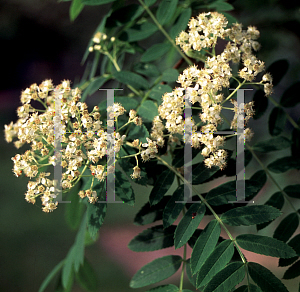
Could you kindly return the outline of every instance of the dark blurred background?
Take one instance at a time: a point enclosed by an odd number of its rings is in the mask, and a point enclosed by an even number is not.
[[[4,125],[17,120],[16,110],[19,105],[20,92],[34,83],[40,84],[44,79],[52,79],[54,84],[58,84],[64,79],[79,80],[85,68],[80,63],[88,42],[103,16],[108,11],[110,4],[99,7],[86,7],[73,24],[69,19],[69,10],[70,2],[57,2],[53,0],[0,0],[0,43],[2,55],[1,64],[2,69],[0,87],[0,128],[4,130]],[[24,198],[27,187],[28,178],[22,176],[18,178],[12,173],[13,163],[11,159],[16,153],[23,153],[30,148],[25,146],[18,150],[11,144],[5,143],[3,132],[0,137],[1,169],[0,192],[0,267],[0,291],[36,292],[43,280],[56,264],[64,258],[74,241],[76,231],[70,231],[64,220],[64,207],[62,203],[54,213],[44,214],[39,207],[27,203]],[[100,231],[100,236],[96,244],[86,248],[86,254],[99,276],[100,292],[133,291],[129,286],[130,279],[138,269],[155,258],[168,254],[175,254],[174,249],[170,248],[163,251],[140,254],[129,251],[127,244],[136,235],[144,229],[131,224],[135,215],[143,204],[147,201],[150,188],[145,188],[135,185],[136,195],[136,207],[131,207],[120,204],[109,206],[105,222]],[[273,98],[278,101],[285,90],[293,83],[300,80],[300,8],[296,1],[271,0],[265,1],[229,1],[236,9],[231,12],[244,26],[255,25],[261,33],[260,42],[262,46],[257,58],[265,61],[267,67],[273,62],[279,59],[288,59],[290,66],[288,72],[280,84],[276,86]],[[268,137],[267,118],[273,106],[269,104],[266,115],[257,121],[251,120],[250,125],[255,133],[252,143]],[[283,275],[285,268],[277,268],[278,260],[270,257],[260,256],[245,252],[249,260],[258,261],[273,271],[280,279]],[[273,175],[282,187],[299,182],[299,173],[295,170],[282,175]],[[269,181],[258,196],[256,203],[262,204],[277,190]],[[291,154],[288,149],[278,152],[260,156],[266,164],[280,157]],[[282,280],[291,292],[297,292],[299,277],[293,280]],[[259,231],[260,235],[272,235],[274,230],[283,217],[279,218],[265,230]],[[234,234],[256,232],[255,226],[245,228],[229,228]],[[252,161],[247,169],[246,179],[261,168],[256,162]],[[300,116],[299,105],[287,110],[296,122]],[[93,103],[100,93],[96,93],[87,99],[87,103]],[[172,283],[179,285],[179,274],[172,278]],[[204,228],[211,217],[200,223],[200,228]],[[54,291],[55,284],[53,281],[46,291]],[[292,128],[289,123],[285,129],[288,136]],[[291,199],[292,203],[299,209],[299,201]],[[83,291],[79,286],[75,285],[72,291]],[[289,212],[287,203],[282,211]],[[146,287],[134,291],[147,291]],[[182,255],[182,249],[175,252]],[[188,283],[184,288],[191,288]]]

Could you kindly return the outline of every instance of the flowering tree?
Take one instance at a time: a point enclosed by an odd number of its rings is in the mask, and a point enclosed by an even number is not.
[[[265,109],[261,105],[261,100],[272,99],[273,83],[272,72],[266,72],[264,62],[257,59],[255,53],[260,47],[258,29],[250,25],[246,30],[231,16],[221,11],[232,10],[232,5],[219,0],[198,8],[193,2],[139,0],[138,4],[113,6],[98,26],[84,55],[84,61],[92,54],[94,58],[92,67],[80,83],[72,89],[70,81],[65,80],[56,87],[49,78],[39,85],[33,84],[21,93],[21,105],[18,109],[18,121],[5,126],[5,140],[12,143],[19,149],[27,142],[32,148],[12,158],[14,165],[13,171],[16,176],[24,175],[30,178],[25,198],[31,204],[41,204],[43,211],[49,213],[59,207],[58,192],[72,201],[65,206],[71,226],[79,229],[75,242],[64,260],[57,265],[42,284],[39,291],[43,291],[56,274],[60,273],[60,284],[64,291],[72,291],[73,275],[88,290],[96,290],[92,269],[84,256],[84,248],[88,241],[95,240],[108,208],[107,183],[109,174],[114,174],[115,192],[124,203],[134,206],[135,194],[131,182],[153,186],[148,202],[135,217],[135,224],[144,225],[162,220],[162,224],[147,229],[133,239],[128,246],[132,251],[141,252],[157,250],[173,246],[177,249],[183,247],[183,256],[167,256],[156,259],[140,269],[132,278],[130,287],[137,288],[160,282],[182,269],[179,287],[172,285],[159,286],[147,291],[191,291],[184,288],[183,276],[185,272],[193,286],[201,291],[288,291],[281,281],[261,264],[248,261],[241,249],[278,258],[281,266],[290,265],[283,278],[290,279],[299,276],[299,234],[291,238],[299,224],[299,213],[292,204],[291,213],[282,220],[272,237],[244,233],[234,238],[226,226],[256,226],[259,231],[282,214],[281,210],[285,201],[290,202],[289,197],[299,198],[298,185],[291,185],[282,189],[273,178],[272,172],[280,173],[300,166],[299,159],[291,156],[277,160],[266,166],[258,159],[256,152],[269,152],[295,146],[300,141],[298,132],[289,139],[281,136],[283,116],[287,116],[297,131],[300,126],[282,109],[295,104],[294,99],[283,97],[270,116],[269,128],[272,138],[251,146],[247,143],[255,133],[246,127],[236,141],[247,147],[245,166],[254,157],[263,167],[245,182],[244,200],[236,203],[236,181],[232,170],[238,161],[233,149],[226,148],[226,140],[237,135],[238,128],[244,128],[251,117],[258,113],[262,115]],[[125,90],[115,93],[115,103],[108,107],[105,100],[89,112],[85,99],[111,79],[118,81]],[[253,205],[253,199],[267,182],[267,176],[279,189],[264,205]],[[103,5],[114,0],[72,0],[70,15],[73,21],[85,5]],[[235,93],[244,88],[256,88],[254,101],[238,103]],[[203,194],[198,187],[223,175],[233,178]],[[158,30],[165,36],[164,40],[144,50],[139,42],[150,37]],[[189,181],[185,175],[187,168],[184,157],[187,146],[192,148],[192,174]],[[62,181],[50,180],[52,166],[62,168]],[[212,214],[215,218],[203,230],[198,227],[204,216]],[[135,55],[135,62],[128,67],[124,62],[127,53]],[[164,196],[176,179],[178,185],[172,196]],[[184,111],[190,102],[192,111],[192,120],[187,118]],[[30,104],[32,100],[39,101],[45,109],[36,109]],[[61,137],[61,152],[56,151],[57,136]],[[191,188],[190,200],[186,202],[186,184]],[[190,260],[186,255],[187,244],[193,249]],[[235,134],[218,134],[220,130],[232,130]],[[223,227],[229,239],[219,237]],[[58,100],[62,103],[59,114],[55,106]],[[247,284],[236,288],[246,276]],[[182,217],[178,225],[173,224],[182,212]],[[167,84],[176,82],[174,89]],[[231,113],[231,121],[225,112]],[[191,136],[186,135],[189,126]],[[96,73],[100,66],[100,76]]]

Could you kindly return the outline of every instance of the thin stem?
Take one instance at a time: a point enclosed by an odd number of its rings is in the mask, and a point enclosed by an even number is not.
[[[109,52],[106,52],[103,54],[107,55],[109,59],[110,59],[114,66],[117,71],[120,72],[121,70],[118,64],[117,63],[116,59],[111,56]],[[135,89],[135,88],[130,85],[126,84],[126,86],[138,96],[142,95]]]
[[[159,29],[165,36],[172,45],[178,52],[187,63],[187,64],[192,65],[194,65],[193,64],[189,58],[183,53],[175,43],[157,20],[150,10],[145,4],[142,0],[138,0],[142,6],[146,11],[149,15],[153,21]]]
[[[170,165],[164,160],[160,157],[158,156],[154,156],[171,170],[174,172],[176,176],[177,176],[185,183],[191,186],[194,192],[198,195],[201,200],[207,207],[212,213],[216,219],[224,229],[227,234],[236,247],[239,254],[244,264],[246,264],[247,261],[239,247],[236,241],[226,227],[220,218],[215,212],[213,209],[201,195],[194,187],[194,186],[189,183],[174,167]]]
[[[245,80],[241,83],[239,83],[239,84],[235,90],[220,104],[221,106],[235,94],[239,88],[245,84],[246,80]]]

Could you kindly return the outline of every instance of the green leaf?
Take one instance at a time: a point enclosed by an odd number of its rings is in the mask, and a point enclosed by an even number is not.
[[[84,260],[84,252],[85,234],[87,219],[87,214],[85,214],[81,223],[81,225],[76,236],[75,242],[68,252],[62,272],[62,283],[64,288],[68,288],[67,287],[74,267],[75,272],[78,272],[79,270],[80,265],[82,265]]]
[[[300,156],[300,129],[294,128],[292,132],[292,141],[291,152],[291,156],[299,158]],[[300,125],[300,118],[298,121],[298,125]]]
[[[121,104],[125,109],[128,113],[130,110],[131,109],[136,109],[139,104],[139,102],[135,99],[131,97],[123,96],[116,96],[115,98],[115,102],[121,103]]]
[[[297,213],[291,213],[282,220],[275,230],[273,236],[273,238],[275,238],[284,242],[287,242],[291,237],[297,229],[299,225],[299,219]]]
[[[144,10],[143,7],[137,4],[133,4],[125,5],[127,6],[121,4],[121,7],[113,12],[109,18],[106,26],[107,28],[111,28],[119,26],[121,26],[130,22],[132,22],[136,19],[142,14]],[[119,2],[117,2],[113,4],[117,4]]]
[[[83,0],[73,0],[71,4],[69,13],[70,15],[70,20],[73,21],[75,20],[82,10],[83,10],[84,6]]]
[[[218,292],[229,291],[235,287],[237,285],[244,279],[245,275],[245,271],[244,264],[241,262],[232,262],[214,276],[213,278],[208,284],[204,290],[204,292]]]
[[[289,67],[289,64],[287,60],[285,59],[280,59],[271,64],[266,71],[267,72],[271,73],[273,79],[272,83],[274,87],[275,86],[279,83],[286,73]]]
[[[114,76],[118,81],[127,85],[129,85],[137,89],[148,89],[149,86],[148,81],[141,76],[135,73],[128,71],[123,70],[123,71],[116,72],[115,71]]]
[[[278,217],[282,214],[279,210],[273,207],[264,205],[253,205],[240,207],[235,208],[224,213],[221,217],[223,223],[233,226],[239,226],[243,225],[246,226],[263,223],[274,219]]]
[[[97,239],[98,239],[99,235],[99,234],[98,232],[95,239],[92,239],[88,231],[89,230],[86,230],[85,237],[85,246],[88,246],[94,244]]]
[[[283,276],[283,279],[293,279],[299,276],[300,276],[300,260],[298,261],[288,268],[285,272]]]
[[[291,143],[288,139],[282,136],[280,136],[278,137],[272,138],[268,140],[258,142],[253,146],[253,150],[256,151],[266,153],[264,152],[268,152],[285,149],[289,147],[290,147]]]
[[[175,233],[174,244],[175,242],[175,249],[177,249],[183,246],[191,237],[199,225],[201,221],[204,216],[206,209],[205,205],[201,203],[194,203],[188,210],[177,226]]]
[[[87,260],[85,257],[82,267],[81,265],[78,273],[75,274],[76,278],[76,279],[83,289],[87,290],[88,291],[96,291],[98,288],[98,282],[97,275],[94,270],[93,268]]]
[[[166,228],[170,226],[175,222],[183,208],[185,204],[183,203],[179,203],[179,201],[183,201],[184,197],[184,186],[183,184],[179,186],[178,187],[175,191],[166,205],[163,211],[163,226]]]
[[[190,263],[190,259],[188,259],[186,265],[186,273],[191,284],[195,287],[196,287],[196,283],[197,275],[192,275],[192,273]]]
[[[161,173],[152,190],[149,197],[149,201],[151,205],[155,205],[155,204],[159,203],[165,194],[169,189],[173,183],[175,176],[174,172],[173,172],[168,169],[162,173]]]
[[[262,292],[262,291],[259,287],[252,284],[249,284],[249,288],[248,290],[248,285],[245,285],[241,286],[235,290],[233,291],[236,292]]]
[[[143,22],[145,23],[139,25],[135,25],[125,31],[120,37],[121,40],[124,40],[130,42],[134,42],[142,40],[147,38],[154,34],[158,29],[157,26],[149,22]]]
[[[156,287],[146,291],[147,292],[177,292],[179,291],[177,286],[170,284],[168,285],[164,285]]]
[[[234,253],[234,246],[232,241],[230,240],[225,240],[216,247],[206,260],[204,264],[202,266],[199,271],[197,279],[197,288],[198,288],[205,285],[221,270],[228,264],[232,257]]]
[[[230,181],[219,186],[209,191],[205,198],[209,204],[216,206],[227,204],[228,204],[229,201],[236,201],[236,180],[232,181]],[[246,198],[256,193],[260,190],[261,187],[259,182],[257,182],[250,180],[245,180],[245,196]]]
[[[291,86],[284,92],[280,101],[280,104],[284,107],[293,107],[297,105],[300,102],[299,97],[300,85],[300,81],[298,81]]]
[[[89,5],[93,6],[97,5],[101,5],[109,3],[116,1],[117,0],[82,0],[82,1],[85,5]]]
[[[62,260],[61,262],[57,264],[47,276],[43,282],[42,283],[38,291],[39,292],[43,292],[49,284],[51,281],[60,270],[63,266],[65,262],[65,260]]]
[[[254,194],[250,196],[249,195],[248,200],[252,200],[263,187],[265,184],[267,180],[267,176],[265,171],[263,170],[259,170],[250,177],[250,181],[253,181],[258,182],[257,187],[257,191],[252,193]]]
[[[138,62],[140,63],[136,63],[133,68],[135,72],[136,72],[143,75],[150,77],[156,77],[160,75],[160,73],[156,66],[154,64],[148,63],[142,63]]]
[[[98,231],[103,223],[105,215],[106,215],[107,203],[99,202],[98,202],[94,204],[87,203],[87,208],[88,226],[88,230],[92,239],[93,239],[97,236]],[[97,193],[99,198],[99,192],[100,196],[99,200],[101,201],[105,201],[106,199],[105,185],[104,187],[105,180],[99,185],[97,185]],[[94,186],[92,190],[95,190]],[[100,192],[99,191],[100,188]]]
[[[171,0],[173,1],[166,0],[162,0],[162,1],[159,5],[158,9],[156,13],[156,17],[158,22],[162,25],[163,25],[169,22],[173,16],[176,10],[176,8],[178,4],[178,0]]]
[[[66,205],[65,212],[65,218],[67,223],[72,230],[74,230],[78,228],[81,221],[82,216],[84,209],[84,204],[80,202],[80,198],[78,194],[81,188],[82,184],[82,180],[80,180],[71,190],[68,194],[68,198],[67,201],[71,201],[71,203],[67,203]]]
[[[96,91],[100,89],[103,84],[110,79],[110,78],[99,76],[100,77],[96,77],[88,86],[85,91],[87,91],[87,94],[90,96],[96,92]]]
[[[178,78],[179,74],[177,70],[172,68],[169,68],[165,70],[162,75],[162,81],[171,82],[175,82]]]
[[[147,129],[143,123],[141,126],[133,125],[134,129],[129,132],[128,137],[128,138],[133,140],[138,139],[143,143],[147,143],[146,137],[149,137],[149,133]]]
[[[74,283],[74,273],[73,270],[70,274],[70,275],[67,286],[66,288],[63,287],[62,280],[62,274],[60,273],[55,289],[55,292],[72,292],[72,288]]]
[[[217,0],[219,1],[216,1],[212,3],[207,6],[209,10],[210,9],[214,9],[218,11],[230,11],[234,9],[234,8],[231,4],[227,3],[222,0]]]
[[[235,17],[228,13],[224,12],[221,13],[227,18],[228,22],[227,27],[231,27],[233,23],[238,23],[238,21]]]
[[[171,44],[169,43],[158,43],[160,44],[156,44],[152,45],[149,49],[148,48],[145,52],[141,57],[140,61],[143,62],[151,62],[160,58],[164,55],[170,50],[171,46]]]
[[[271,163],[267,166],[269,170],[275,173],[283,173],[289,170],[294,169],[299,169],[300,167],[300,158],[296,158],[291,156],[286,156],[288,157],[285,157],[278,159]]]
[[[164,229],[163,225],[158,225],[145,230],[131,240],[128,246],[129,249],[136,252],[142,252],[159,250],[170,247],[174,245],[174,241],[173,239],[176,226],[173,225],[169,227]]]
[[[130,288],[138,288],[153,284],[166,279],[175,274],[180,267],[182,262],[182,257],[173,255],[169,255],[161,258],[156,259],[153,261],[147,264],[138,271],[133,277],[130,282]]]
[[[269,133],[273,136],[278,136],[284,129],[286,122],[286,117],[285,113],[283,109],[278,107],[274,107],[269,117]]]
[[[253,117],[254,120],[256,120],[263,116],[268,106],[268,99],[265,95],[264,91],[260,89],[255,92],[253,99],[254,105],[254,109],[255,113]]]
[[[176,168],[178,168],[184,166],[184,148],[179,148],[181,149],[175,149],[173,152],[174,158],[173,156],[172,162],[172,166]],[[199,149],[192,148],[192,159],[194,159],[199,153]]]
[[[137,225],[146,225],[162,219],[163,215],[162,216],[165,207],[167,203],[170,199],[170,196],[165,196],[159,203],[153,206],[152,207],[148,201],[140,210],[136,215],[134,219],[134,224]]]
[[[265,205],[272,206],[280,210],[281,210],[284,204],[284,198],[281,192],[276,192],[276,193],[272,195],[270,199],[265,203]],[[257,231],[258,231],[264,228],[269,225],[273,221],[269,222],[268,222],[260,224],[257,225]]]
[[[158,109],[154,102],[150,100],[147,100],[142,103],[137,112],[137,113],[141,118],[142,116],[143,121],[148,122],[152,122],[155,116],[158,116]]]
[[[261,265],[257,263],[252,262],[248,262],[248,270],[251,277],[256,284],[260,287],[262,291],[267,292],[288,292],[287,288],[284,285],[273,273],[266,268]]]
[[[149,97],[158,101],[159,105],[160,104],[162,103],[162,99],[163,95],[167,92],[172,92],[172,88],[168,85],[160,84],[156,84],[151,90],[149,94]]]
[[[289,197],[300,199],[300,184],[293,184],[295,185],[291,185],[287,186],[283,189]]]
[[[178,36],[181,31],[185,30],[190,19],[192,14],[192,9],[189,7],[188,7],[181,12],[176,21],[172,26],[169,33],[171,38],[174,39]]]
[[[149,7],[154,4],[155,4],[157,0],[145,0],[144,2],[147,7]]]
[[[195,164],[192,167],[192,183],[193,185],[197,185],[201,184],[205,182],[213,176],[219,169],[218,167],[214,166],[213,166],[210,168],[206,167],[203,162]]]
[[[119,169],[115,169],[115,194],[125,203],[131,206],[134,206],[135,200],[135,196],[131,185],[127,178]]]
[[[240,247],[249,251],[259,254],[275,257],[288,258],[296,256],[295,252],[290,246],[283,242],[273,238],[266,236],[257,235],[249,234],[243,234],[236,237],[236,240]]]
[[[191,268],[194,274],[199,271],[202,266],[214,249],[218,241],[220,234],[221,230],[219,222],[215,219],[211,221],[201,233],[196,242],[193,249],[191,256]]]

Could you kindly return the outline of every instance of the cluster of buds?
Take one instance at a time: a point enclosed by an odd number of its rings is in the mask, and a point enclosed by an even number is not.
[[[109,40],[106,34],[101,32],[97,32],[94,36],[92,40],[93,41],[93,45],[89,47],[89,51],[91,52],[96,51],[100,51],[100,52],[105,48],[107,47],[107,43],[108,41],[113,42],[115,42],[115,37],[111,37]]]

